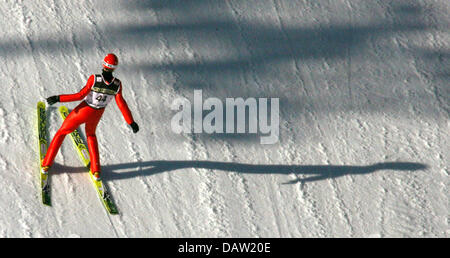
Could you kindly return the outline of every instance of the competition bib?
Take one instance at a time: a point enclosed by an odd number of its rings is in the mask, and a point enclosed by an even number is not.
[[[114,97],[120,90],[120,80],[114,78],[110,84],[107,84],[101,75],[95,75],[95,82],[91,89],[90,93],[85,97],[85,100],[88,105],[94,108],[98,109],[106,107],[107,105]]]

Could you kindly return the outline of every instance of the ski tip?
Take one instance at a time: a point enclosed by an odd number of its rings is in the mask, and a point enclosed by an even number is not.
[[[67,112],[68,110],[68,108],[67,107],[62,105],[62,106],[59,107],[59,111],[63,112]]]

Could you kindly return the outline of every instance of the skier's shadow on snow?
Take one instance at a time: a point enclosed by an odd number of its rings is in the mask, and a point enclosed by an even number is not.
[[[303,183],[335,178],[347,175],[362,175],[372,173],[381,170],[412,171],[423,170],[429,167],[425,164],[409,162],[387,162],[364,166],[336,165],[258,165],[228,162],[202,161],[184,161],[158,160],[156,161],[138,162],[113,165],[107,165],[103,167],[105,180],[116,180],[127,179],[135,177],[148,176],[160,173],[189,168],[217,170],[248,174],[279,174],[294,175],[298,178],[282,183],[287,184]]]

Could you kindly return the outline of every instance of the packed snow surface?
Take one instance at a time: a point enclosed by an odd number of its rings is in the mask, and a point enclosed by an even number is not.
[[[449,224],[450,68],[450,0],[411,1],[333,0],[237,0],[219,1],[197,0],[129,0],[43,1],[3,0],[0,4],[0,78],[3,86],[0,101],[0,237],[449,237]],[[104,179],[120,211],[120,215],[110,216],[105,212],[69,139],[65,140],[51,170],[52,208],[40,203],[35,107],[37,102],[53,95],[79,92],[91,74],[100,73],[102,59],[109,52],[115,52],[121,61],[115,75],[123,81],[123,94],[141,130],[134,135],[114,102],[110,103],[97,129]],[[216,98],[224,102],[226,98],[279,98],[279,140],[274,144],[260,144],[261,133],[175,133],[170,126],[176,112],[170,108],[175,100],[181,98],[193,100],[195,90],[201,90],[204,98]],[[61,123],[56,104],[48,108],[49,133],[52,138]],[[64,103],[72,110],[79,102]]]

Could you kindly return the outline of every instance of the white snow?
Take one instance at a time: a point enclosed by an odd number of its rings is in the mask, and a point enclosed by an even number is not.
[[[449,237],[449,225],[450,67],[450,4],[449,0],[397,1],[339,0],[245,0],[212,1],[204,0],[133,0],[39,1],[5,0],[0,2],[0,77],[3,87],[0,102],[0,237]],[[52,207],[43,206],[40,201],[38,173],[35,105],[37,101],[53,95],[75,93],[83,87],[90,74],[99,73],[102,58],[109,52],[115,52],[121,60],[116,75],[124,84],[123,93],[141,130],[136,136],[125,122],[114,102],[109,105],[97,130],[104,178],[120,211],[120,215],[110,216],[104,210],[68,138],[64,142],[51,171]],[[170,108],[173,101],[181,96],[192,100],[194,89],[202,90],[204,97],[280,98],[280,141],[272,145],[261,145],[257,134],[175,134],[170,126],[174,112]],[[59,103],[49,108],[50,138],[62,123],[56,111]],[[65,103],[71,109],[79,102]]]

